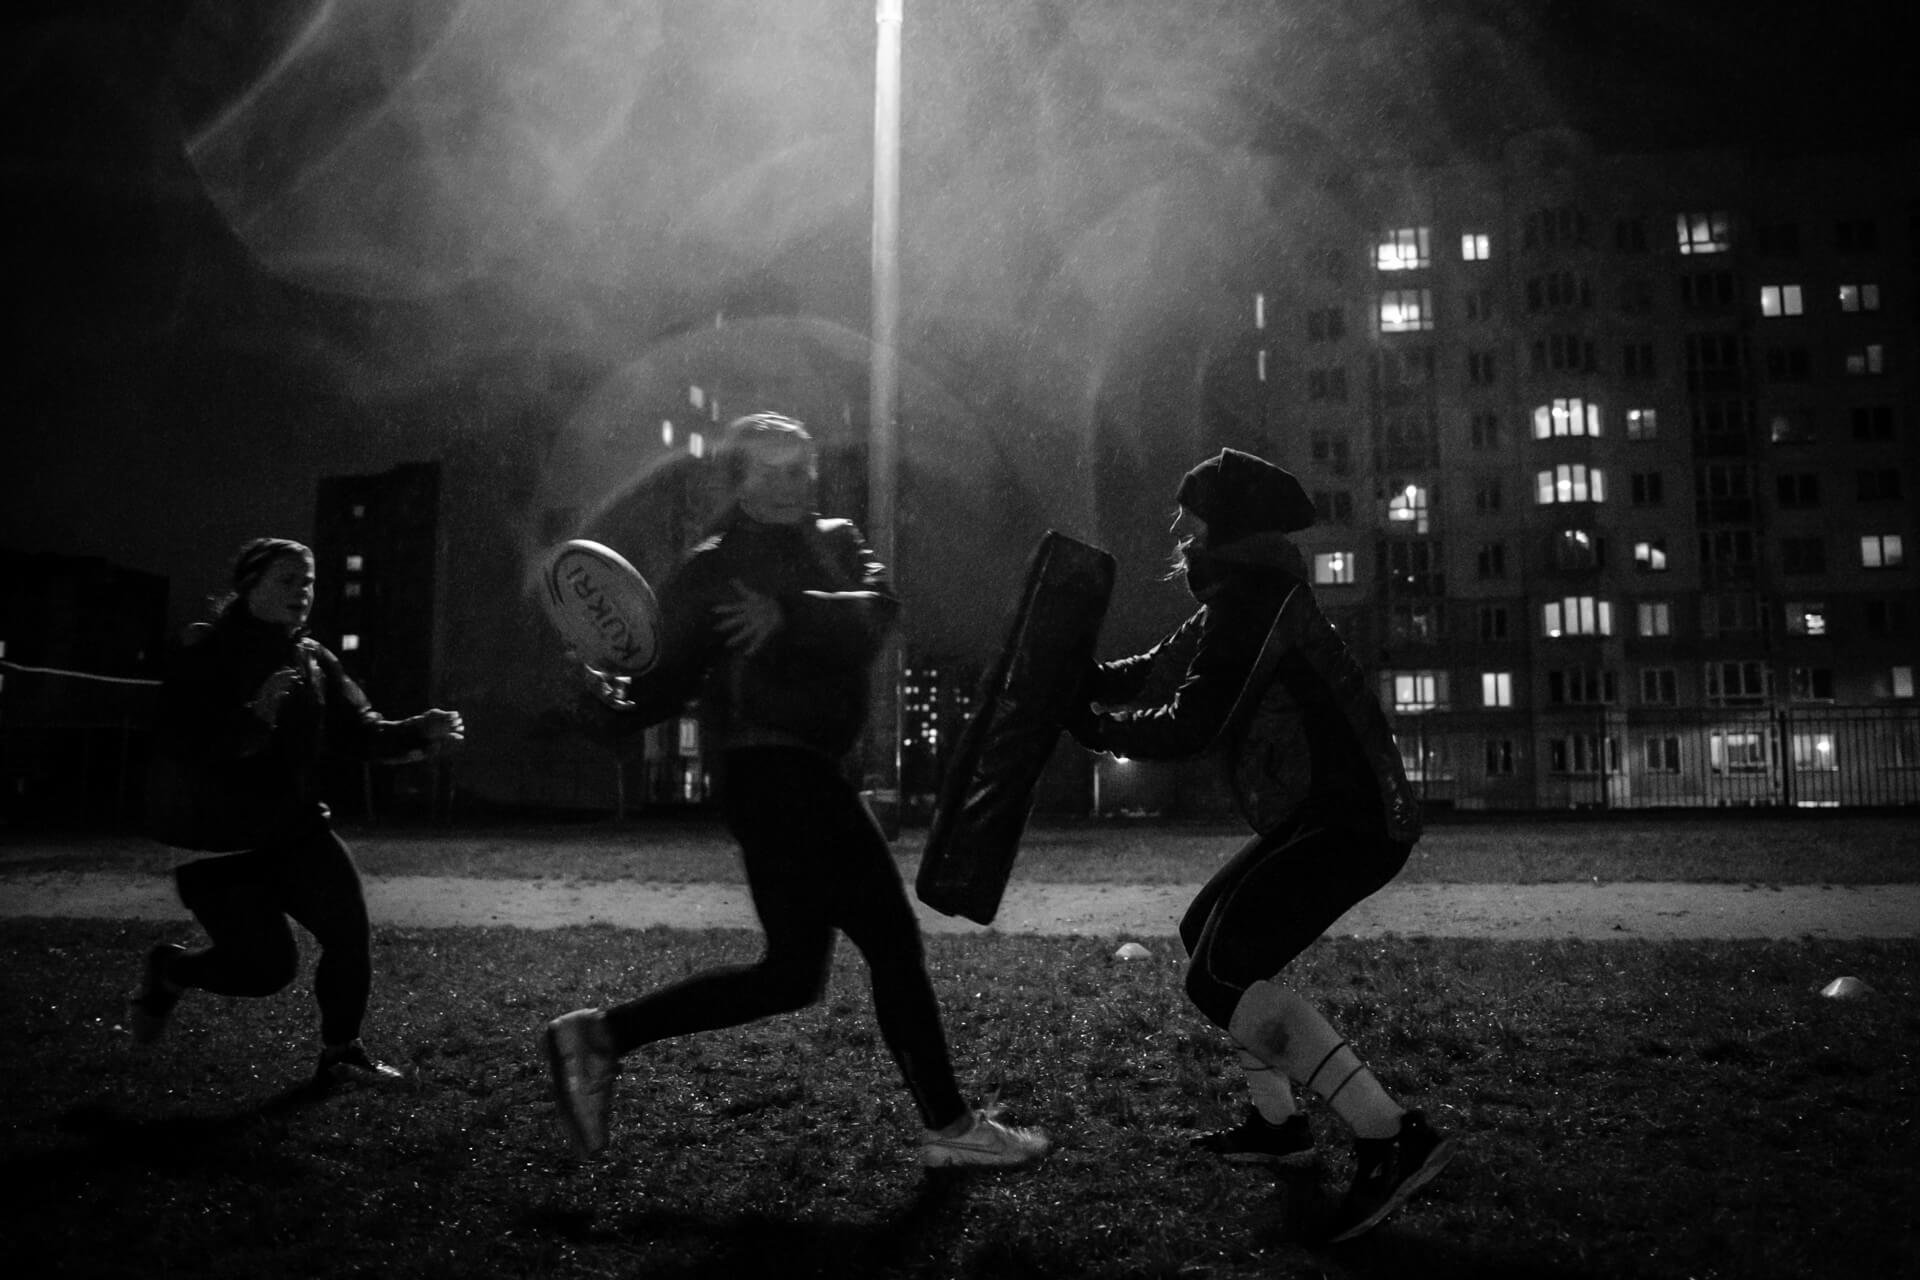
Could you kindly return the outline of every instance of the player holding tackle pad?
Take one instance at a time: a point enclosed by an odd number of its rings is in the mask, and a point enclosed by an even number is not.
[[[580,1155],[594,1155],[607,1146],[614,1076],[621,1058],[657,1040],[745,1023],[814,1004],[823,995],[838,929],[855,942],[870,968],[876,1018],[925,1124],[920,1156],[926,1165],[1021,1165],[1041,1158],[1050,1144],[1043,1132],[1007,1126],[961,1099],[914,915],[885,837],[841,768],[866,725],[869,673],[898,610],[885,573],[850,522],[815,516],[815,445],[800,423],[774,414],[755,414],[730,423],[720,454],[733,498],[715,531],[671,573],[660,591],[658,654],[642,674],[611,680],[593,672],[593,691],[634,731],[671,717],[698,696],[706,743],[717,752],[716,784],[724,821],[739,844],[752,900],[765,933],[765,953],[756,964],[709,969],[634,1000],[568,1013],[550,1022],[540,1037],[561,1121]]]

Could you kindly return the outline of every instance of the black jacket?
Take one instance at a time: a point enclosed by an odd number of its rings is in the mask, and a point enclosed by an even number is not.
[[[667,580],[660,593],[662,636],[659,662],[632,683],[630,723],[643,726],[673,717],[697,696],[708,743],[721,750],[750,745],[800,745],[840,758],[859,740],[868,716],[870,670],[899,610],[884,569],[849,520],[820,518],[793,525],[762,524],[735,510],[719,532],[693,549]],[[713,607],[735,598],[734,582],[778,599],[784,616],[783,627],[751,658],[726,647]]]

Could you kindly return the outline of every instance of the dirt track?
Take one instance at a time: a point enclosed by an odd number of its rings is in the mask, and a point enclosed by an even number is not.
[[[1562,938],[1641,940],[1772,938],[1899,938],[1920,936],[1920,885],[1770,887],[1631,882],[1518,885],[1396,884],[1354,909],[1332,932],[1355,937],[1391,934],[1520,940]],[[368,902],[376,922],[403,927],[518,927],[538,929],[594,924],[618,927],[754,928],[751,906],[740,886],[368,876]],[[933,912],[916,902],[928,933],[1013,933],[1151,938],[1171,936],[1197,886],[1023,884],[1015,880],[990,929]],[[185,917],[164,875],[36,873],[0,878],[0,915],[78,918],[176,919]]]

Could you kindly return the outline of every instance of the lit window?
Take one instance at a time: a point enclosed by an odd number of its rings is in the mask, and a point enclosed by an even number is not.
[[[674,426],[671,420],[663,419],[661,423],[661,442],[663,446],[672,447],[674,440]]]
[[[1874,343],[1847,352],[1845,356],[1845,369],[1848,376],[1877,375],[1884,372],[1884,348],[1882,344]]]
[[[1314,581],[1316,585],[1352,585],[1355,580],[1355,555],[1347,550],[1314,554]]]
[[[1671,608],[1668,602],[1640,602],[1637,606],[1637,634],[1642,637],[1663,637],[1671,634]]]
[[[1879,535],[1865,535],[1860,538],[1861,563],[1864,568],[1876,569],[1900,567],[1904,563],[1902,534],[1883,534]]]
[[[363,519],[366,515],[367,509],[365,504],[353,504],[351,508],[351,517],[355,519]]]
[[[1834,771],[1838,769],[1834,735],[1827,732],[1797,733],[1792,735],[1792,757],[1795,770],[1805,772],[1819,772]]]
[[[1383,677],[1393,709],[1397,712],[1416,713],[1445,709],[1448,702],[1447,675],[1444,671],[1416,670],[1385,673]]]
[[[1482,672],[1482,701],[1484,707],[1510,707],[1512,703],[1512,672]]]
[[[1761,772],[1767,768],[1765,745],[1759,733],[1739,731],[1715,731],[1709,737],[1709,765],[1714,773],[1741,772]]]
[[[350,573],[362,572],[364,566],[364,556],[357,554],[352,554],[345,557],[345,570]]]
[[[704,409],[706,402],[706,393],[702,387],[695,385],[690,385],[688,389],[688,399],[691,406],[696,409]]]
[[[1789,601],[1785,607],[1785,621],[1787,633],[1795,635],[1823,636],[1828,632],[1824,603]]]
[[[1649,408],[1629,409],[1626,414],[1627,438],[1633,441],[1648,441],[1657,438],[1658,430],[1657,411]]]
[[[1388,499],[1387,517],[1390,522],[1412,522],[1416,533],[1429,532],[1429,493],[1423,486],[1408,484]]]
[[[1431,291],[1427,289],[1401,289],[1384,291],[1380,296],[1378,313],[1381,332],[1388,333],[1430,330],[1433,326]]]
[[[1676,225],[1679,252],[1684,255],[1714,254],[1727,252],[1730,248],[1730,218],[1725,212],[1689,212],[1677,214]]]
[[[1761,312],[1764,317],[1773,318],[1802,315],[1804,311],[1801,285],[1764,285],[1761,290]]]
[[[1680,749],[1679,738],[1672,736],[1649,736],[1643,740],[1645,768],[1647,772],[1675,774],[1680,773]]]
[[[1902,699],[1910,699],[1914,697],[1914,675],[1912,666],[1898,665],[1890,669],[1890,685],[1892,697]]]
[[[341,650],[345,652],[358,650],[360,646],[360,635],[350,633],[341,635]]]
[[[1635,542],[1633,551],[1635,563],[1638,569],[1644,572],[1665,572],[1668,567],[1668,559],[1663,539],[1650,539]]]
[[[1268,370],[1268,350],[1263,347],[1256,351],[1256,380],[1262,383],[1267,382]]]
[[[1765,663],[1753,660],[1709,662],[1705,670],[1708,701],[1710,705],[1755,705],[1766,702],[1771,695],[1770,667]]]
[[[1461,251],[1462,259],[1466,261],[1484,261],[1490,259],[1490,235],[1486,233],[1467,232],[1462,234]]]
[[[1880,308],[1880,292],[1877,284],[1867,283],[1865,284],[1841,284],[1838,288],[1838,297],[1841,311],[1850,313],[1869,312],[1877,312]]]
[[[346,582],[343,587],[343,596],[346,598],[359,598],[362,594],[362,584],[359,582]]]
[[[1536,406],[1533,412],[1533,432],[1536,439],[1575,436],[1598,437],[1601,433],[1599,405],[1576,398],[1557,398],[1546,404]]]
[[[1605,501],[1603,470],[1576,463],[1559,465],[1539,471],[1536,476],[1536,489],[1537,503],[1541,505],[1574,502]]]
[[[689,434],[687,445],[688,451],[691,456],[697,459],[705,457],[704,436],[698,432],[693,432]]]
[[[1390,230],[1384,233],[1376,249],[1376,264],[1380,271],[1408,270],[1427,267],[1430,261],[1429,244],[1429,230],[1426,226]]]
[[[1266,326],[1266,300],[1264,292],[1256,292],[1253,297],[1254,326],[1256,330],[1264,330]]]
[[[1545,603],[1542,607],[1543,633],[1548,638],[1588,635],[1612,635],[1610,601],[1579,595]]]

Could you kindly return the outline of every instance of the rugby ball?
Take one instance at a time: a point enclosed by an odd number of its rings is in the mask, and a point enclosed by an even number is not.
[[[548,617],[575,654],[589,667],[634,676],[648,670],[657,658],[660,639],[658,602],[646,579],[621,555],[601,543],[577,538],[561,544],[548,553],[542,574],[543,600]]]

